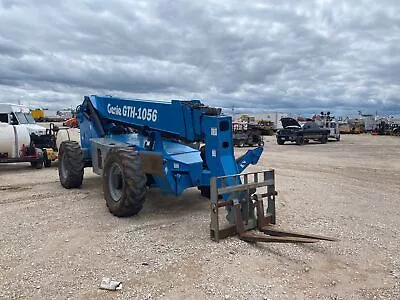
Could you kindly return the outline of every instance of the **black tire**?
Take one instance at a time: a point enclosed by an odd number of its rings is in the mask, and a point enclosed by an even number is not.
[[[52,161],[49,159],[48,158],[47,151],[44,150],[43,153],[43,163],[45,168],[47,168],[51,167]]]
[[[328,141],[328,136],[323,136],[320,141],[322,145],[323,144],[326,144]]]
[[[282,145],[286,142],[285,141],[279,138],[277,138],[277,143],[278,145]]]
[[[210,195],[211,195],[210,191],[210,187],[208,186],[198,186],[199,191],[200,189],[201,196],[205,197],[206,198],[210,199]]]
[[[112,214],[119,217],[126,217],[136,215],[142,208],[146,198],[147,186],[147,178],[141,167],[140,157],[137,152],[132,149],[116,148],[108,153],[105,161],[103,175],[103,189],[107,207]]]
[[[79,188],[82,184],[84,172],[84,157],[83,152],[78,142],[74,141],[65,141],[60,145],[59,156],[59,165],[58,169],[59,173],[59,178],[62,186],[67,189],[74,188]]]
[[[304,139],[303,143],[306,144],[310,143],[309,142],[309,140],[308,139]]]
[[[303,145],[304,144],[304,140],[303,136],[300,135],[296,137],[296,144],[299,145]]]
[[[34,161],[36,162],[32,162],[30,163],[32,168],[38,169],[42,169],[43,167],[43,161]]]
[[[338,141],[340,141],[341,137],[340,139],[340,135],[335,139]]]
[[[197,186],[198,190],[200,190],[201,196],[206,197],[204,198],[210,199],[211,197],[210,186]],[[222,195],[218,195],[218,199],[222,199]]]
[[[203,168],[208,169],[206,158],[206,152],[205,145],[201,146],[199,150],[200,150],[200,154],[201,158],[203,161]]]
[[[41,159],[34,161],[33,161],[30,163],[31,167],[37,169],[42,169],[43,167],[44,158],[44,154],[42,150],[36,148],[35,151],[36,151],[36,155]]]

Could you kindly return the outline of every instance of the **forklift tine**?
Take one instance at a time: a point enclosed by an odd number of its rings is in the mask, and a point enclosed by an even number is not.
[[[314,239],[310,239],[299,237],[290,237],[272,236],[268,236],[264,234],[262,234],[251,232],[243,232],[243,233],[239,235],[239,238],[244,241],[251,242],[268,242],[289,243],[314,243],[318,241],[319,240]]]
[[[287,231],[283,231],[272,228],[268,226],[266,226],[258,229],[266,234],[273,236],[286,237],[294,237],[299,238],[312,239],[316,241],[319,240],[333,241],[337,241],[339,240],[335,238],[318,235],[306,234],[299,233]]]
[[[275,197],[277,194],[274,183],[274,170],[269,171],[246,173],[238,176],[243,176],[243,182],[236,183],[236,185],[218,187],[217,182],[218,179],[237,178],[238,174],[226,176],[216,177],[211,181],[211,189],[214,195],[211,215],[212,219],[210,229],[211,238],[216,240],[237,234],[241,240],[253,243],[259,242],[292,243],[315,243],[322,240],[329,241],[337,241],[337,239],[331,237],[286,231],[277,229],[271,224],[275,224]],[[235,225],[221,229],[219,228],[218,217],[218,208],[230,207],[229,216],[229,220],[234,220]],[[219,194],[232,194],[231,198],[225,201],[217,201]],[[258,194],[256,189],[262,187],[267,189]],[[264,209],[264,198],[267,198],[267,210]],[[249,180],[250,175],[253,177],[253,181]],[[245,192],[245,197],[240,195]],[[256,192],[250,192],[253,188]]]

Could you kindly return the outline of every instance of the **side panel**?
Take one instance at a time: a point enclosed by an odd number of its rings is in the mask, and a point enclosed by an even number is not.
[[[117,147],[128,147],[129,145],[124,143],[120,143],[114,140],[109,139],[105,138],[99,138],[97,139],[92,139],[91,142],[91,148],[90,146],[92,160],[93,172],[99,175],[103,175],[103,169],[106,157],[108,153],[112,148]]]
[[[219,176],[237,174],[239,170],[234,157],[232,135],[232,126],[231,117],[222,117],[204,116],[203,121],[203,128],[205,136],[205,140],[206,160],[208,168],[211,172],[212,176]]]
[[[113,139],[105,138],[100,138],[96,139],[91,139],[91,154],[92,160],[93,172],[99,175],[103,175],[103,169],[108,152],[113,148],[117,147],[126,148],[130,146],[129,144],[117,141]],[[147,174],[159,176],[163,177],[164,175],[162,154],[146,151],[140,151],[139,153],[141,161],[142,170]]]

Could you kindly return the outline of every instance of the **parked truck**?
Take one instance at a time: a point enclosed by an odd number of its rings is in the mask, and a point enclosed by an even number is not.
[[[249,146],[249,147],[256,146],[263,146],[264,144],[263,137],[261,131],[257,126],[257,124],[250,123],[244,122],[232,122],[233,132],[233,145],[238,147],[242,147]]]
[[[277,140],[277,144],[282,145],[286,142],[290,142],[295,143],[298,145],[302,145],[309,142],[311,140],[317,141],[325,145],[328,141],[328,137],[330,133],[330,130],[326,128],[320,128],[318,124],[312,121],[308,121],[300,123],[293,118],[286,117],[281,119],[281,122],[284,128],[278,130],[276,136]]]
[[[57,159],[58,145],[64,140],[69,139],[69,136],[63,132],[60,135],[60,129],[52,124],[48,128],[38,125],[33,118],[31,112],[26,106],[9,103],[0,103],[0,163],[25,162],[30,162],[32,167],[37,168],[50,167],[52,162]]]
[[[340,135],[339,124],[334,116],[329,112],[321,112],[320,115],[314,115],[312,119],[315,122],[322,128],[325,128],[330,130],[328,138],[332,138],[338,141],[340,141]]]

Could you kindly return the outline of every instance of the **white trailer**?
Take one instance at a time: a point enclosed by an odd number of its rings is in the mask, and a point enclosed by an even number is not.
[[[31,115],[29,110],[25,106],[7,103],[0,103],[0,163],[30,162],[32,167],[37,168],[42,168],[44,160],[43,150],[38,148],[32,143],[31,136],[32,134],[39,135],[37,136],[46,134],[46,129],[36,124]]]
[[[50,128],[46,128],[38,125],[33,118],[29,109],[26,106],[9,103],[0,103],[0,163],[26,162],[30,162],[32,167],[39,168],[43,166],[50,167],[52,161],[57,159],[58,146],[62,141],[71,139],[66,128],[64,131],[50,123]]]

